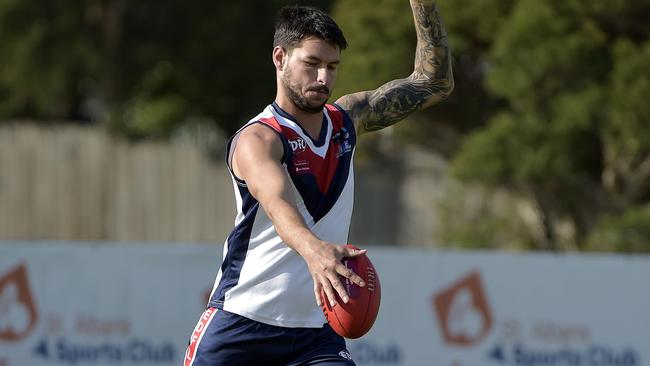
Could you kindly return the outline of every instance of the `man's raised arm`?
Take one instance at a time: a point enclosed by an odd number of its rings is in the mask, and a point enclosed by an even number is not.
[[[354,121],[358,134],[370,131],[375,131],[392,125],[414,112],[431,106],[447,98],[454,88],[450,51],[446,31],[439,14],[434,0],[410,0],[415,22],[417,37],[414,71],[408,78],[391,81],[372,91],[366,91],[345,95],[335,102],[348,112]]]

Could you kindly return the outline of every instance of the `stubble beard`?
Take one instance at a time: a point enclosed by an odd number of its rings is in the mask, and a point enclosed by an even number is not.
[[[305,112],[314,114],[322,111],[327,101],[327,99],[321,103],[312,103],[300,92],[300,88],[297,84],[292,83],[290,79],[291,73],[289,69],[287,69],[281,79],[288,96],[291,101],[295,104],[298,109]],[[326,92],[329,97],[329,90],[325,85],[320,87],[310,88],[309,90]]]

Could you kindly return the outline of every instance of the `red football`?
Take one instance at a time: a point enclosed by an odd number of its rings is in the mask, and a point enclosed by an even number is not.
[[[348,303],[344,303],[337,294],[337,304],[332,308],[321,290],[322,304],[323,312],[328,322],[335,332],[344,337],[353,339],[361,337],[368,332],[374,323],[379,311],[381,294],[381,289],[379,279],[375,269],[369,258],[365,254],[354,258],[343,258],[342,263],[364,279],[366,283],[366,287],[360,287],[342,276],[339,276],[349,295],[349,299]],[[345,246],[354,249],[360,249],[349,244]]]

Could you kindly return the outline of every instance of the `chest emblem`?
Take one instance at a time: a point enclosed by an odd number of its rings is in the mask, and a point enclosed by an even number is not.
[[[338,158],[352,151],[352,145],[350,142],[350,133],[344,126],[332,136],[332,141],[335,145],[337,149],[336,153],[336,157]]]
[[[291,148],[294,153],[295,154],[299,154],[305,151],[306,147],[306,145],[305,140],[300,137],[295,138],[297,139],[289,139],[288,141]]]

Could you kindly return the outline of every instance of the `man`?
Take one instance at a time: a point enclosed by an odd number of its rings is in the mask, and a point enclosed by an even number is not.
[[[342,247],[346,243],[352,210],[353,190],[352,156],[357,136],[392,125],[410,114],[439,102],[448,96],[453,88],[450,54],[446,34],[434,2],[430,0],[411,0],[418,40],[414,71],[409,77],[389,82],[377,89],[344,96],[331,105],[326,103],[334,86],[341,52],[348,45],[341,30],[327,14],[313,8],[291,7],[282,9],[276,28],[272,58],[276,70],[277,92],[275,101],[243,127],[228,143],[227,160],[233,179],[238,210],[234,229],[225,243],[224,256],[207,309],[195,329],[186,353],[185,365],[354,365],[343,340],[326,323],[320,307],[322,301],[329,301],[334,307],[338,298],[347,303],[348,298],[339,274],[362,287],[366,285],[359,276],[341,264],[341,258],[358,256],[366,252]]]

